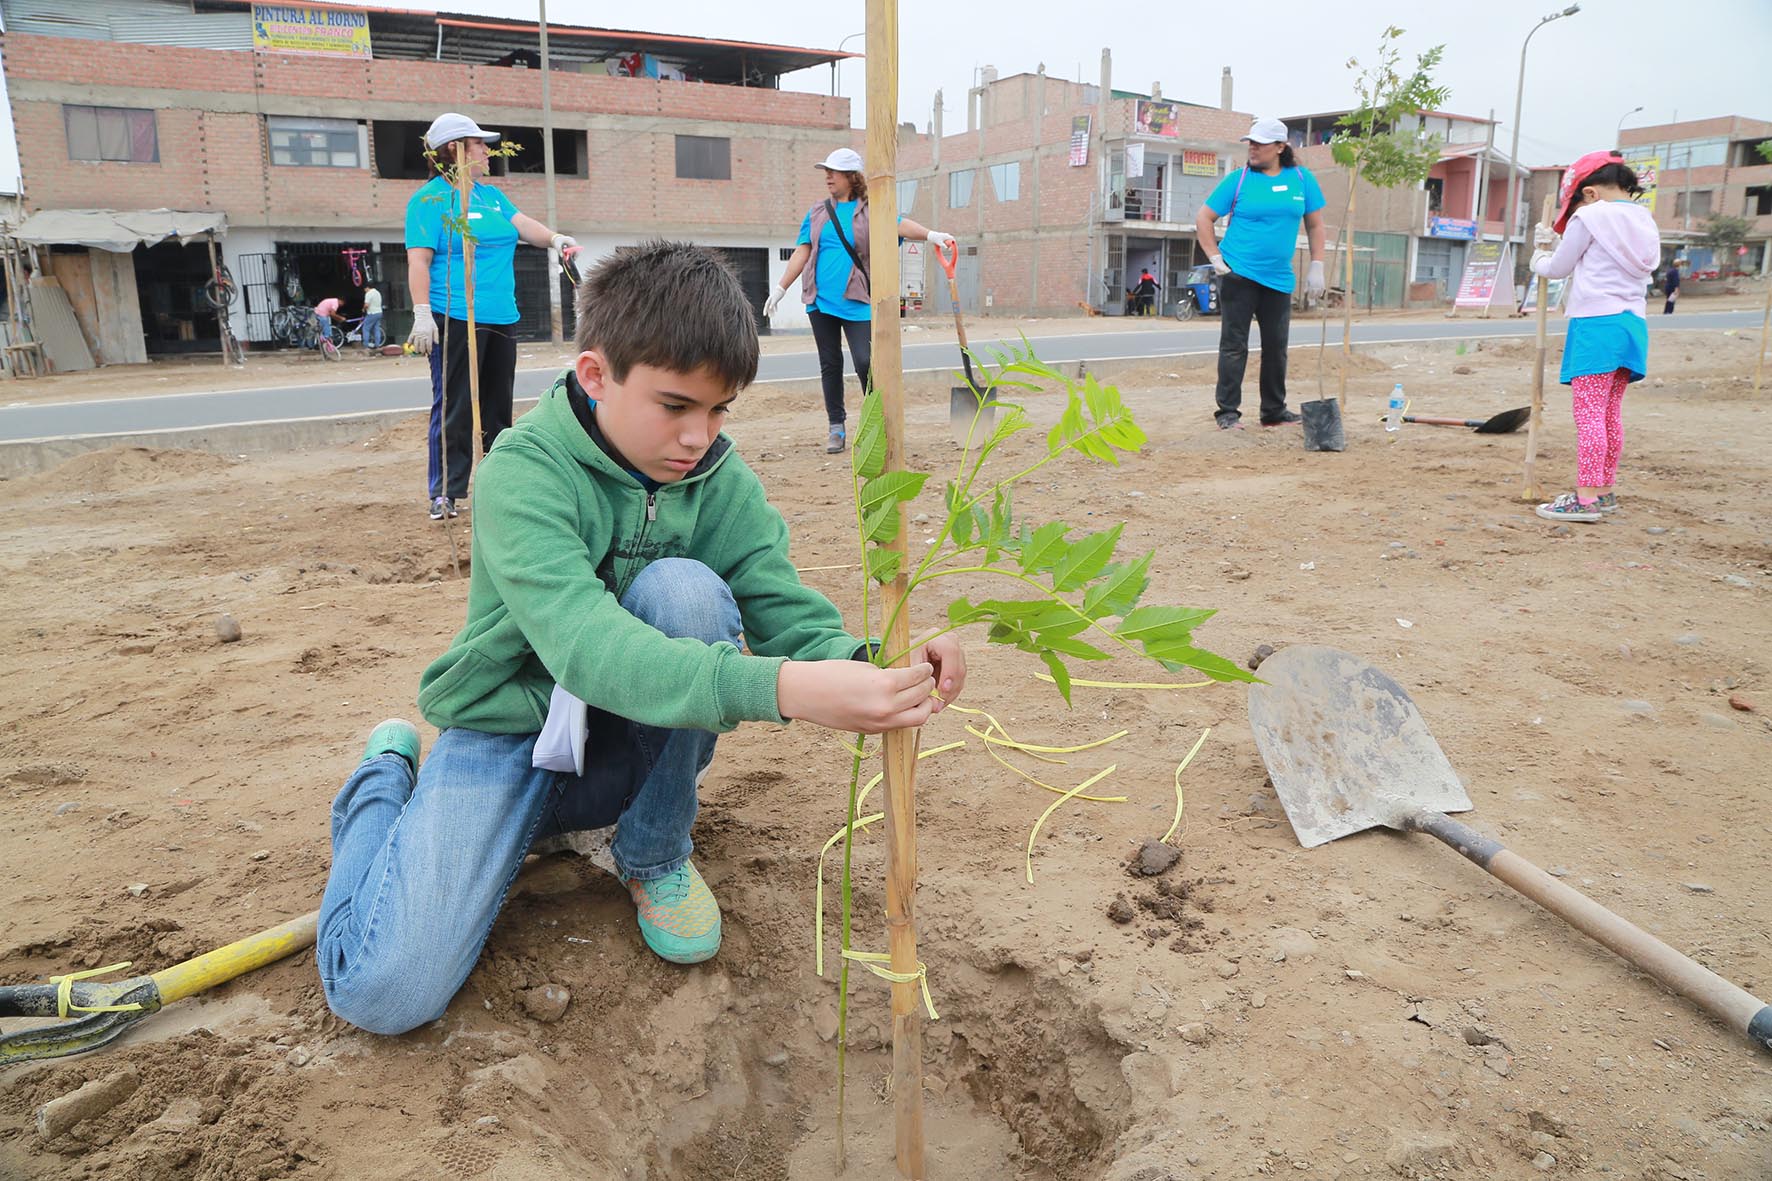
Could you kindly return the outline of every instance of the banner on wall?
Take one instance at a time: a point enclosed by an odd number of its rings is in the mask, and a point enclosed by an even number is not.
[[[1478,237],[1478,225],[1475,220],[1439,217],[1435,216],[1428,219],[1427,237],[1434,238],[1475,241]]]
[[[1088,160],[1089,141],[1092,124],[1092,116],[1087,114],[1073,116],[1069,148],[1069,165],[1074,167],[1087,165]]]
[[[1215,152],[1199,151],[1183,151],[1183,175],[1191,175],[1215,177],[1219,174],[1218,158]]]
[[[1127,144],[1125,155],[1125,173],[1128,180],[1144,177],[1145,149],[1145,145],[1139,143]]]
[[[1656,201],[1660,160],[1657,155],[1637,158],[1627,158],[1625,162],[1636,174],[1639,186],[1644,190],[1644,194],[1636,199],[1653,213],[1656,208]]]
[[[372,56],[369,24],[366,10],[323,8],[294,4],[255,4],[253,8],[253,44],[256,51],[285,53],[324,54],[368,58]]]
[[[1179,126],[1180,104],[1174,102],[1137,100],[1135,114],[1136,122],[1135,129],[1136,134],[1173,138],[1179,138]]]

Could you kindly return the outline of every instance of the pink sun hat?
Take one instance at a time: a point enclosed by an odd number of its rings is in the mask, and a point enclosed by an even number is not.
[[[1625,162],[1622,154],[1613,149],[1589,153],[1579,158],[1565,173],[1559,191],[1559,211],[1552,228],[1559,235],[1564,233],[1569,219],[1573,212],[1572,201],[1580,189],[1593,174],[1609,164]]]

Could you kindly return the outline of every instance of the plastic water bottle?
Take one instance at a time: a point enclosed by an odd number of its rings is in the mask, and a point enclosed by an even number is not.
[[[1405,402],[1404,385],[1400,382],[1395,384],[1389,398],[1385,420],[1385,425],[1387,432],[1398,432],[1402,424]]]

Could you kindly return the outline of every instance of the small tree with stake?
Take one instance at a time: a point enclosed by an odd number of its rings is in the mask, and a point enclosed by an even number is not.
[[[1364,69],[1357,58],[1350,58],[1346,66],[1357,73],[1354,88],[1360,104],[1341,119],[1330,143],[1334,161],[1348,170],[1348,193],[1336,244],[1343,256],[1343,356],[1351,355],[1353,267],[1351,224],[1357,187],[1361,180],[1380,188],[1420,184],[1439,157],[1440,139],[1404,122],[1443,105],[1450,89],[1436,84],[1432,75],[1441,62],[1444,46],[1435,46],[1418,56],[1413,69],[1405,73],[1398,43],[1405,30],[1391,25],[1382,33],[1375,61]],[[1345,406],[1346,365],[1342,365],[1337,399]],[[1322,383],[1322,348],[1319,352],[1319,397]]]

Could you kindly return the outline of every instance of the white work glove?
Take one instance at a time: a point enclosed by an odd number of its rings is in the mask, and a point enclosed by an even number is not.
[[[954,237],[936,230],[929,230],[927,240],[931,250],[939,252],[955,242]]]
[[[1326,283],[1324,262],[1320,260],[1312,260],[1307,268],[1306,285],[1307,294],[1320,295],[1326,291]]]
[[[1539,250],[1549,250],[1554,246],[1555,234],[1552,228],[1541,223],[1535,226],[1534,237],[1534,247]]]
[[[1232,270],[1228,263],[1226,263],[1221,255],[1210,256],[1210,262],[1216,274],[1222,277],[1230,275]]]
[[[568,258],[574,252],[581,248],[573,237],[560,233],[554,233],[550,241],[550,246],[564,258]]]
[[[1543,275],[1545,267],[1553,256],[1553,251],[1546,249],[1538,249],[1533,254],[1529,262],[1529,270],[1533,273]]]
[[[786,292],[786,287],[776,287],[765,302],[764,313],[766,317],[772,316]]]
[[[433,318],[430,305],[421,303],[414,306],[414,316],[412,329],[407,341],[417,354],[428,356],[434,346],[438,335],[437,326]]]

